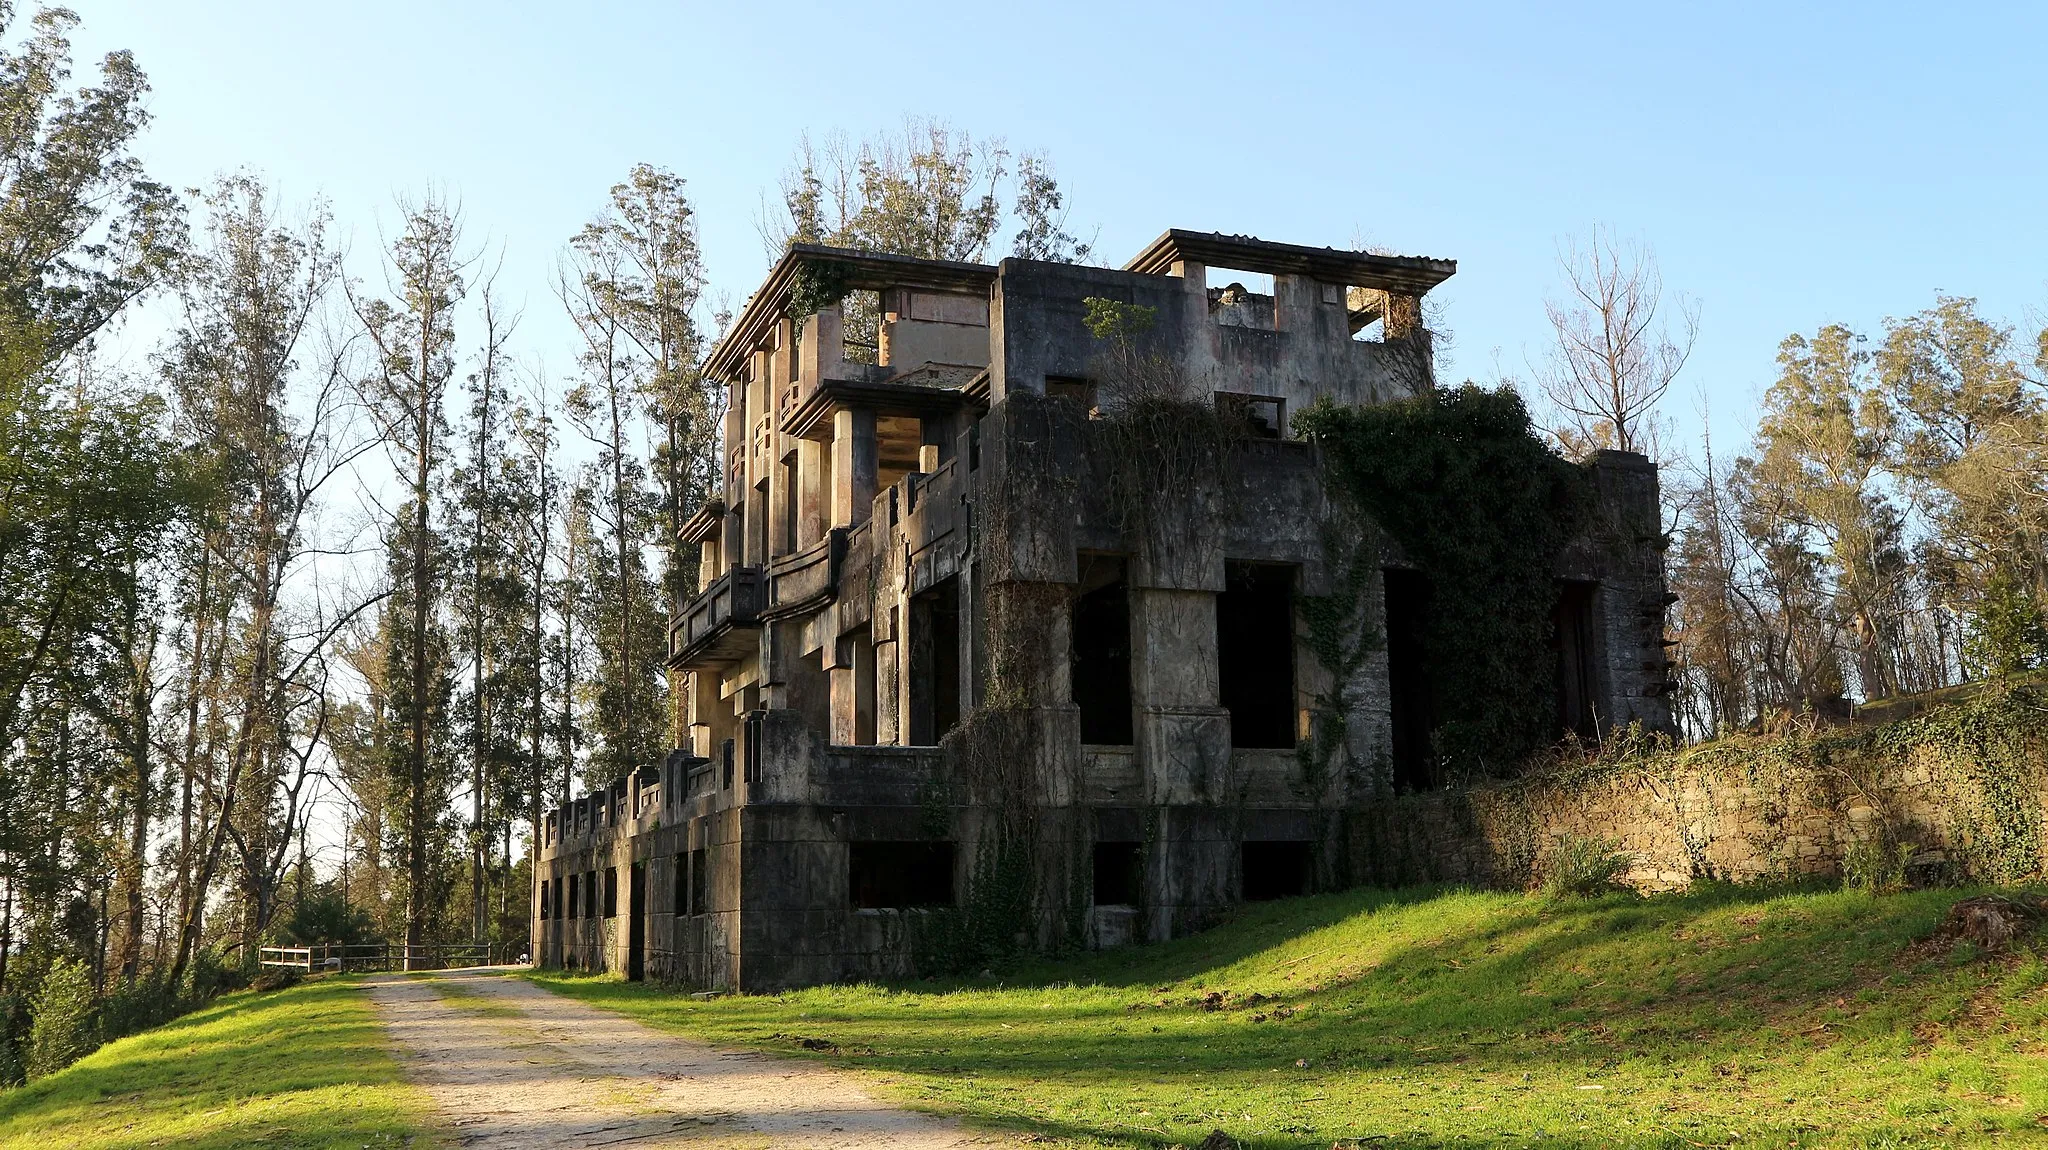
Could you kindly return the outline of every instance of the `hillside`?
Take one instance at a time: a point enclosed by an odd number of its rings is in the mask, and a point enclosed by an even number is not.
[[[2048,1129],[2048,968],[2034,942],[1997,957],[1922,942],[1964,890],[1889,895],[1708,885],[1688,893],[1552,902],[1540,897],[1427,888],[1344,893],[1256,906],[1213,932],[1169,944],[1084,956],[966,982],[839,988],[705,1001],[604,979],[541,977],[543,984],[684,1033],[861,1067],[911,1103],[1077,1146],[1191,1144],[1218,1128],[1258,1148],[1459,1144],[1689,1146],[1732,1144],[1906,1146],[2040,1138]]]
[[[203,1150],[247,1146],[325,1148],[410,1145],[428,1122],[425,1097],[402,1082],[386,1034],[354,980],[331,978],[269,994],[240,992],[162,1027],[111,1043],[55,1075],[0,1093],[0,1150],[173,1146]]]

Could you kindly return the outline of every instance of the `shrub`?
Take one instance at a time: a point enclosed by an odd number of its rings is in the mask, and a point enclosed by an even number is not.
[[[250,985],[257,992],[268,993],[290,988],[302,981],[303,976],[300,971],[290,968],[269,968],[264,970],[253,979]]]
[[[162,973],[156,972],[132,982],[115,986],[99,1005],[99,1037],[108,1041],[160,1025],[177,1017],[185,1008]]]
[[[1844,888],[1852,890],[1864,890],[1876,894],[1894,893],[1905,889],[1907,864],[1915,852],[1913,844],[1891,843],[1883,839],[1870,839],[1853,843],[1844,854],[1842,866]]]
[[[26,1062],[26,1076],[31,1079],[57,1072],[92,1051],[100,1042],[92,974],[86,965],[67,959],[58,959],[45,976],[30,1009],[32,1020]]]
[[[1540,869],[1543,891],[1553,897],[1590,896],[1611,891],[1620,886],[1619,879],[1632,866],[1632,857],[1616,841],[1562,833],[1544,859]]]
[[[194,954],[182,992],[188,1008],[203,1004],[223,993],[245,988],[249,985],[250,973],[239,966],[229,964],[222,955],[214,951],[200,950]]]

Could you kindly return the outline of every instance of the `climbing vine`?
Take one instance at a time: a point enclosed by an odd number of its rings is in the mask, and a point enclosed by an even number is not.
[[[1327,487],[1334,499],[1378,525],[1431,581],[1432,595],[1423,630],[1430,653],[1435,755],[1447,775],[1497,775],[1549,742],[1553,720],[1551,627],[1556,559],[1585,521],[1591,502],[1587,473],[1550,451],[1533,431],[1526,408],[1515,392],[1467,386],[1377,405],[1345,408],[1323,399],[1296,416],[1295,429],[1320,444]]]
[[[807,319],[821,310],[839,304],[852,289],[851,285],[855,270],[852,265],[837,260],[815,258],[802,260],[794,271],[790,296],[784,312],[793,322],[795,335],[800,337]]]

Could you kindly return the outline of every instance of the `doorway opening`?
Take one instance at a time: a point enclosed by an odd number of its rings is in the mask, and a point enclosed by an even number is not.
[[[1072,613],[1070,679],[1072,700],[1080,709],[1081,741],[1086,744],[1129,745],[1134,741],[1130,675],[1131,671],[1130,613],[1124,559],[1113,556],[1083,555],[1080,564],[1081,579]]]
[[[1393,784],[1400,791],[1423,791],[1436,785],[1431,736],[1434,726],[1426,631],[1432,595],[1430,580],[1420,572],[1390,568],[1384,572],[1386,633],[1392,729]]]
[[[1246,748],[1292,748],[1297,744],[1294,669],[1293,568],[1279,565],[1231,562],[1226,564],[1226,589],[1216,598],[1220,701],[1231,715],[1231,746]]]

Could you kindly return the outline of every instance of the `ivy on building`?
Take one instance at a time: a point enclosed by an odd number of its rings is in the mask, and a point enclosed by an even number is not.
[[[1592,499],[1589,474],[1546,447],[1533,428],[1526,407],[1511,389],[1488,390],[1470,384],[1388,403],[1346,408],[1323,398],[1296,416],[1295,432],[1318,443],[1330,495],[1376,524],[1429,580],[1432,592],[1423,631],[1428,652],[1435,756],[1445,776],[1501,774],[1550,741],[1555,723],[1553,626],[1556,558],[1587,520]]]

